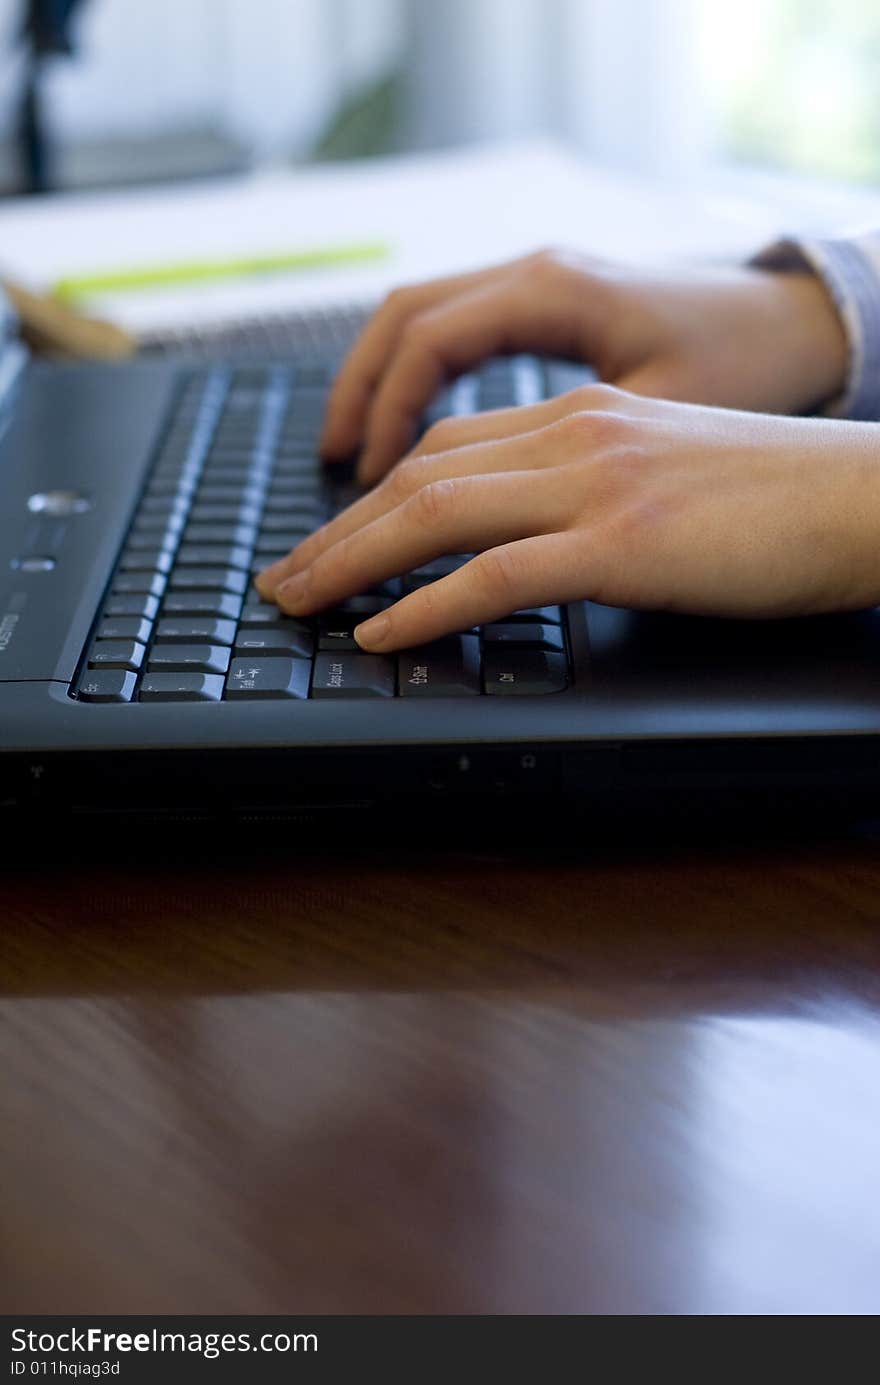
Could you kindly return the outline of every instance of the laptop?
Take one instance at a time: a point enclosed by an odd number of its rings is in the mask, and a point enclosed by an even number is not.
[[[17,819],[45,813],[172,818],[353,816],[365,824],[377,810],[401,823],[432,808],[452,820],[469,808],[487,822],[506,804],[522,819],[539,824],[552,810],[588,809],[594,823],[643,805],[749,802],[754,805],[873,797],[878,785],[879,634],[877,612],[789,621],[739,622],[632,612],[584,602],[519,611],[491,625],[390,657],[364,654],[351,637],[358,620],[467,559],[455,554],[392,580],[308,621],[291,620],[257,597],[251,576],[357,496],[350,470],[321,467],[315,444],[330,381],[362,313],[325,313],[212,339],[152,341],[142,359],[119,365],[29,361],[5,318],[0,392],[0,805]],[[572,387],[588,375],[572,363],[519,356],[492,361],[446,388],[424,418],[528,402]]]

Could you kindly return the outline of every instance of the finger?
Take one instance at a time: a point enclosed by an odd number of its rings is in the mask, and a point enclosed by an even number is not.
[[[279,584],[316,561],[324,552],[407,501],[421,488],[443,479],[499,472],[520,472],[541,466],[548,451],[545,441],[537,430],[519,436],[495,439],[462,447],[443,453],[414,456],[403,461],[384,481],[298,545],[284,558],[264,570],[255,578],[257,589],[266,600],[273,600]]]
[[[321,452],[328,460],[350,455],[360,444],[372,394],[390,356],[402,327],[412,316],[457,295],[510,273],[511,265],[501,265],[405,287],[391,292],[363,329],[340,368],[328,399],[324,426],[320,441]]]
[[[415,458],[425,458],[435,454],[450,452],[480,443],[501,440],[530,432],[547,425],[572,408],[571,402],[567,407],[563,404],[564,395],[534,403],[483,411],[466,415],[445,417],[431,426],[424,434],[409,455]]]
[[[326,550],[310,566],[279,585],[274,596],[285,613],[305,616],[333,605],[397,574],[410,570],[443,555],[485,548],[556,529],[565,522],[567,507],[566,487],[557,474],[549,472],[534,473],[527,486],[518,471],[440,480],[422,488],[401,505]]]
[[[519,277],[512,277],[483,287],[412,317],[400,335],[369,410],[363,455],[358,468],[358,479],[364,484],[372,484],[409,449],[423,410],[442,383],[492,355],[511,353],[525,348],[558,351],[567,343],[567,330],[550,298],[538,301]]]
[[[586,595],[598,580],[590,554],[584,552],[583,534],[555,533],[524,539],[485,551],[454,573],[416,591],[382,613],[356,627],[355,637],[362,648],[371,652],[386,652],[426,644],[442,636],[490,622],[523,607],[570,601]]]
[[[446,452],[420,454],[418,450],[396,467],[383,482],[291,550],[289,554],[256,576],[255,585],[265,600],[273,600],[278,585],[316,560],[322,552],[404,502],[422,486],[439,479],[500,471],[522,471],[563,464],[582,448],[583,439],[576,436],[563,443],[565,450],[560,454],[560,440],[541,436],[544,428],[561,423],[575,413],[641,413],[650,407],[648,402],[628,396],[608,385],[592,384],[535,405],[439,422],[425,437],[452,444]],[[488,429],[499,430],[498,437],[480,438],[482,433]],[[471,435],[474,441],[455,447],[459,437]],[[517,431],[524,424],[532,425],[528,432]]]
[[[649,401],[640,397],[632,398],[620,387],[594,382],[531,404],[443,418],[429,428],[409,454],[411,458],[425,458],[435,453],[449,452],[477,444],[503,440],[544,428],[574,413],[593,412],[624,413],[631,416],[644,416],[650,409]]]

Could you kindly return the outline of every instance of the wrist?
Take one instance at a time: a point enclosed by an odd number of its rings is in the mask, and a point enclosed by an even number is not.
[[[800,413],[815,412],[843,394],[846,386],[849,362],[849,344],[843,322],[823,281],[810,272],[773,272],[760,270],[768,307],[777,324],[774,343],[780,354],[778,366],[780,376],[787,384],[787,410]]]
[[[872,423],[828,420],[817,425],[827,432],[822,468],[833,487],[830,497],[826,495],[824,510],[816,514],[815,534],[838,555],[841,592],[829,609],[866,609],[880,604],[880,425]]]

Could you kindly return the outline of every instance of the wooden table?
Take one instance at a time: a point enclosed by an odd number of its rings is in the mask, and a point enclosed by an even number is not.
[[[177,839],[157,854],[51,839],[4,860],[0,960],[3,1069],[0,1139],[0,1312],[407,1313],[877,1313],[880,1301],[880,842],[871,831],[824,842],[616,846],[591,842],[559,850],[356,850],[331,842],[303,857],[296,828],[263,844]]]

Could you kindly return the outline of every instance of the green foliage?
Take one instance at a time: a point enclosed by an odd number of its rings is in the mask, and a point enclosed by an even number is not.
[[[360,92],[342,104],[312,150],[310,157],[316,160],[343,160],[379,156],[393,149],[399,124],[400,84],[396,74],[391,74],[366,90]]]

